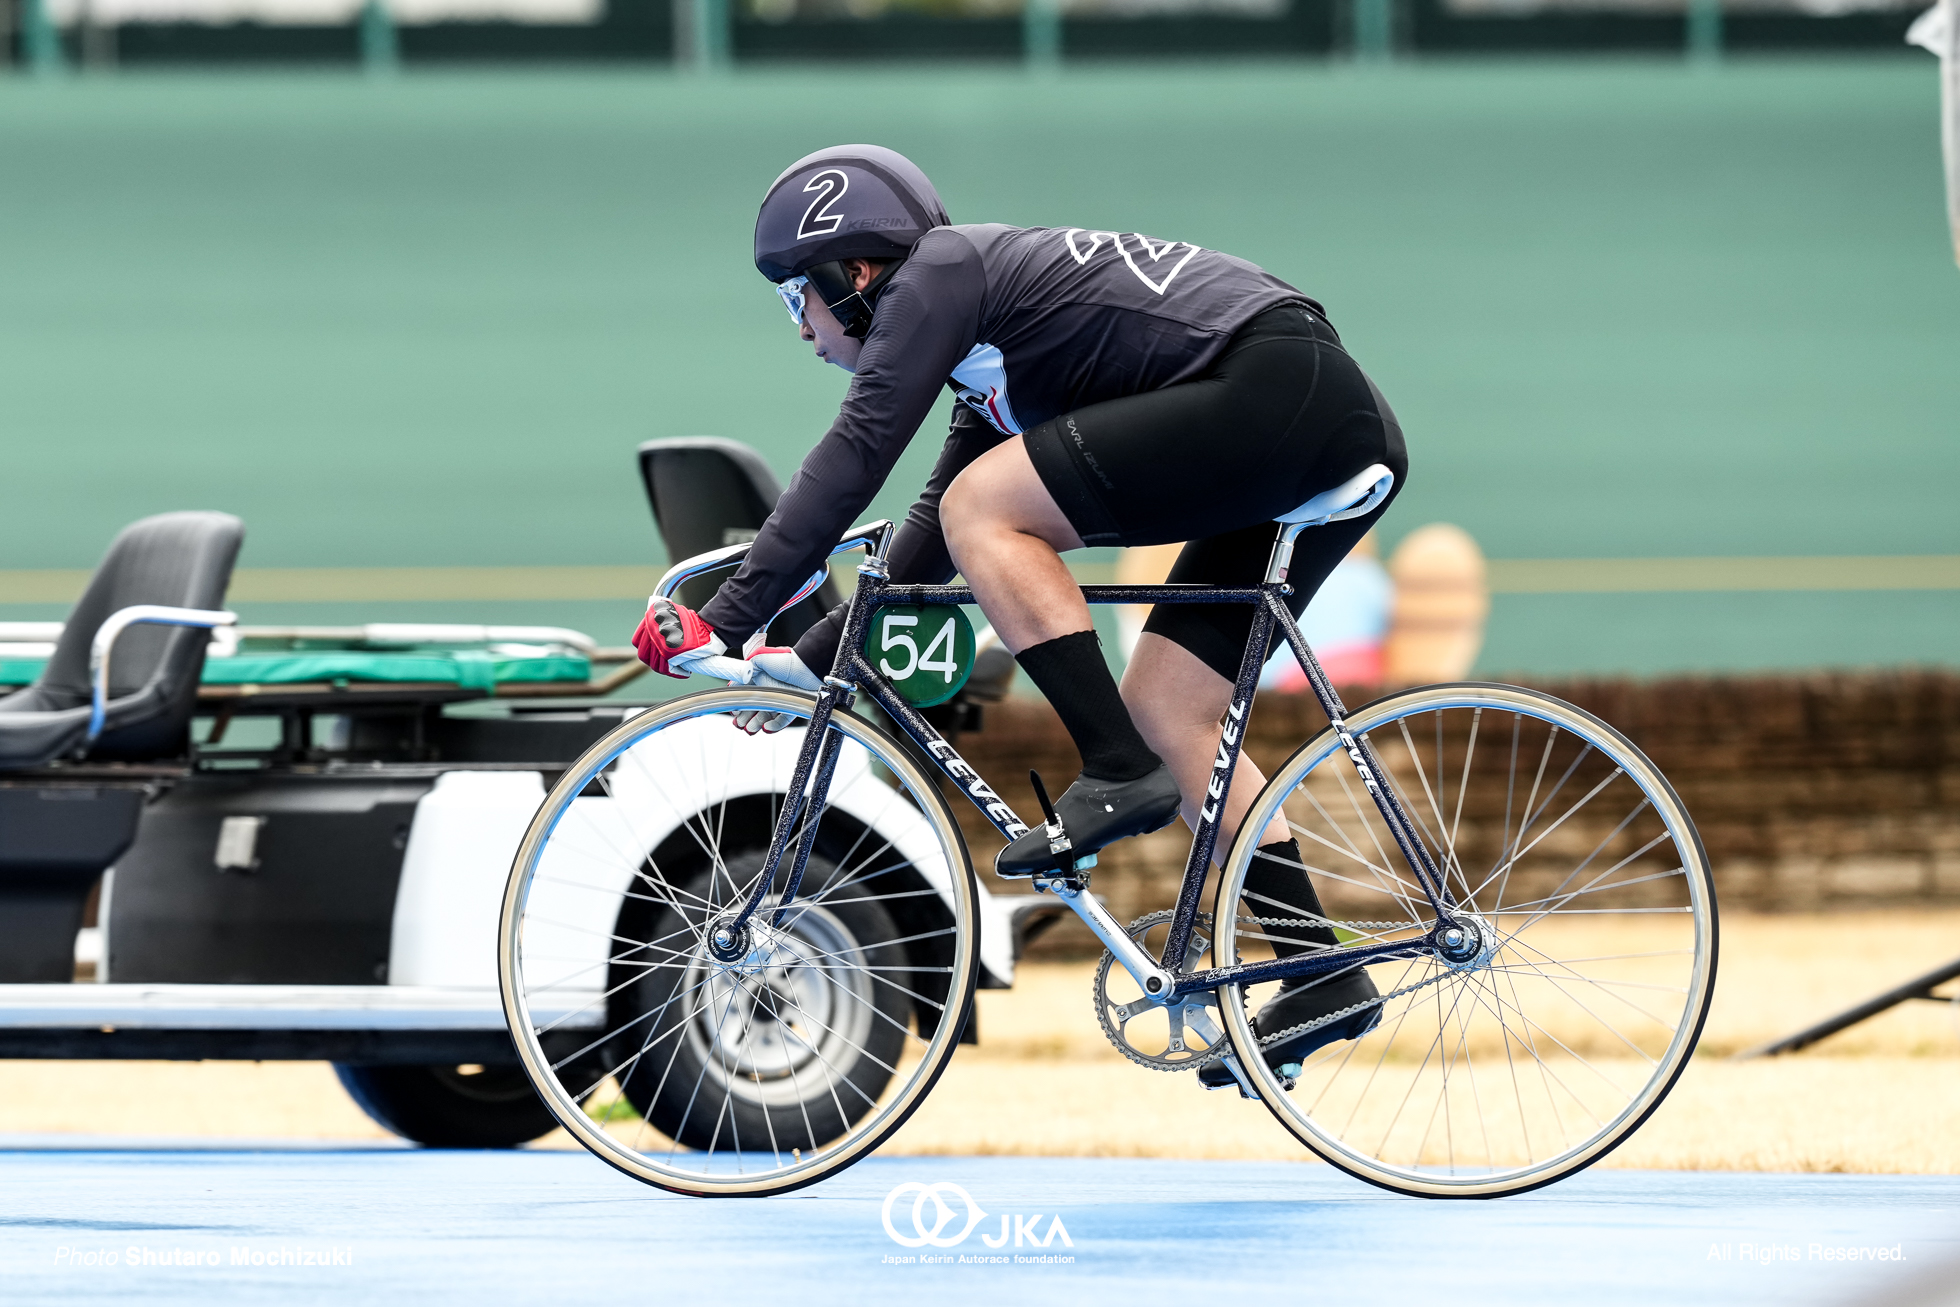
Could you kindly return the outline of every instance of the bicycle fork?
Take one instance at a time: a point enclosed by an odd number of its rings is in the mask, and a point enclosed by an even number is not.
[[[881,562],[891,534],[888,529],[867,540],[873,553],[859,569],[859,587],[848,608],[836,662],[818,694],[762,868],[743,905],[719,918],[707,941],[710,954],[723,963],[737,962],[750,952],[753,936],[750,923],[787,857],[790,870],[768,925],[772,930],[782,927],[799,889],[817,838],[817,821],[826,803],[840,748],[839,734],[828,728],[837,711],[850,712],[861,684],[920,741],[944,742],[868,664],[859,651],[877,595],[888,579]],[[997,827],[1006,821],[1021,829],[1017,817],[988,790],[994,806],[982,808]],[[938,753],[927,745],[930,756],[957,781],[960,777]],[[946,746],[946,752],[977,781],[978,774]]]
[[[832,715],[841,707],[848,711],[851,692],[849,685],[827,682],[811,714],[805,746],[801,749],[765,861],[748,896],[740,908],[721,917],[709,933],[708,951],[719,962],[733,964],[750,954],[753,938],[750,922],[787,854],[790,858],[788,879],[769,923],[771,930],[781,928],[797,893],[816,840],[816,820],[805,822],[800,834],[797,827],[804,813],[819,814],[826,800],[839,753],[839,735],[827,729]]]

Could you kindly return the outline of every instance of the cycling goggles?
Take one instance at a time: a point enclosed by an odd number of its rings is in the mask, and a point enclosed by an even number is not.
[[[863,339],[869,332],[872,314],[872,300],[898,263],[894,260],[861,291],[855,288],[842,263],[834,261],[811,267],[807,273],[787,279],[775,286],[793,319],[800,327],[806,324],[807,297],[813,292],[823,301],[847,337]]]
[[[805,312],[805,289],[808,283],[808,276],[795,276],[776,284],[775,289],[787,308],[792,321],[800,327],[804,324]]]

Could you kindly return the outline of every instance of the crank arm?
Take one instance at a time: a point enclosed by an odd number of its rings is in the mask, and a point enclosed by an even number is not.
[[[1160,1003],[1169,998],[1175,987],[1174,977],[1159,967],[1154,959],[1133,940],[1126,929],[1108,912],[1099,899],[1079,884],[1069,884],[1058,878],[1047,880],[1037,877],[1034,882],[1037,891],[1050,890],[1091,930],[1144,992],[1149,1002]]]

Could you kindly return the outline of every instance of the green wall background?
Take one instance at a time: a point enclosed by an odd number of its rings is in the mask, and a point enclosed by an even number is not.
[[[838,70],[689,79],[661,73],[143,76],[0,85],[0,569],[86,567],[127,520],[166,508],[223,507],[248,521],[246,565],[269,567],[663,562],[631,461],[641,439],[708,432],[753,442],[786,474],[826,426],[847,379],[812,362],[748,258],[754,202],[782,165],[821,144],[872,138],[912,155],[937,179],[955,219],[1116,227],[1223,249],[1257,260],[1318,297],[1404,419],[1414,468],[1386,541],[1428,520],[1460,523],[1496,558],[1960,553],[1953,503],[1960,486],[1960,285],[1944,229],[1933,61],[1740,63],[1700,73],[1666,61],[1439,65],[1373,70],[1275,64],[1085,70],[1042,81],[1006,69]],[[1484,667],[1537,673],[1956,661],[1960,591],[1498,596]],[[619,639],[635,604],[248,605],[248,620],[562,620]],[[938,445],[929,425],[876,507],[900,512]],[[59,609],[9,604],[0,617],[58,616]]]

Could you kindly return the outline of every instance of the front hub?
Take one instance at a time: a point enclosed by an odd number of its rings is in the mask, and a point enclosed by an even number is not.
[[[749,924],[739,922],[739,914],[730,914],[718,920],[710,931],[708,938],[708,953],[714,960],[724,965],[732,966],[742,962],[751,950],[752,932]]]
[[[755,975],[782,963],[783,956],[795,954],[787,935],[758,918],[737,926],[735,913],[721,918],[709,933],[708,954],[721,968],[744,975]]]

